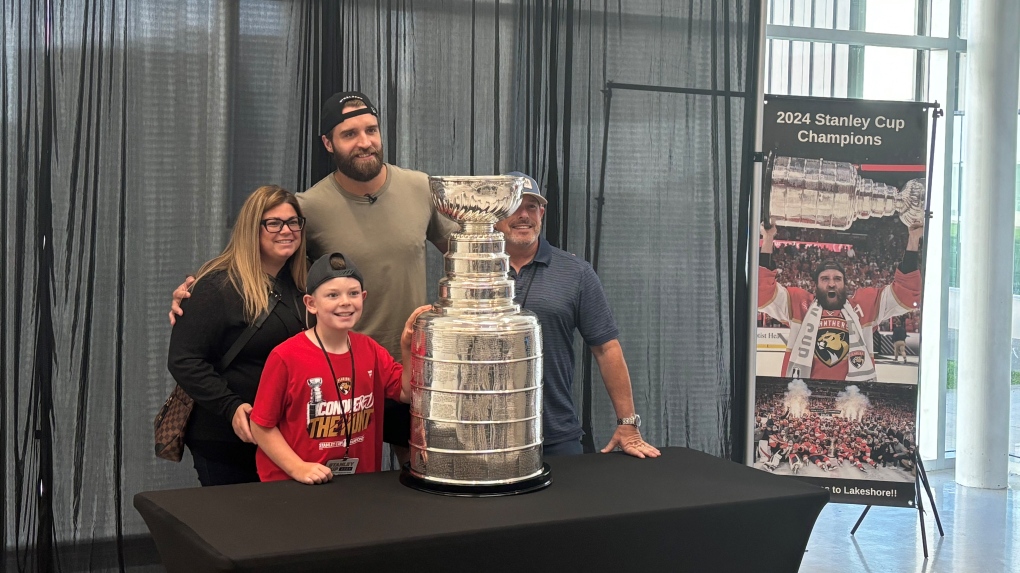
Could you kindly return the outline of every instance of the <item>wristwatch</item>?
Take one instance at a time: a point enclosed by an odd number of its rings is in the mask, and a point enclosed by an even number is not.
[[[632,425],[636,427],[640,427],[641,423],[641,419],[639,415],[635,414],[629,417],[621,418],[617,418],[617,425]]]

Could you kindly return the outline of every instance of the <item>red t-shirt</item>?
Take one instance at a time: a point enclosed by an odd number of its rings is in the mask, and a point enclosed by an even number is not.
[[[334,384],[323,351],[302,332],[284,341],[271,352],[264,367],[250,421],[267,428],[278,427],[285,440],[302,460],[324,464],[330,460],[343,458],[346,449],[345,412],[350,424],[350,441],[349,458],[359,458],[356,473],[379,472],[380,466],[383,424],[384,398],[400,399],[402,366],[382,347],[368,336],[350,332],[351,352],[329,355],[337,380]],[[260,448],[256,454],[257,471],[262,482],[291,479]],[[356,375],[352,377],[352,354]],[[313,384],[319,386],[314,396]]]

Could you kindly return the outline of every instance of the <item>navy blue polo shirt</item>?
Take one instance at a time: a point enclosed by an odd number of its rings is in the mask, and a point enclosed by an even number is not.
[[[573,343],[575,331],[579,331],[588,346],[597,346],[618,338],[619,332],[601,284],[590,264],[583,259],[554,247],[542,237],[535,258],[517,274],[510,268],[510,275],[515,281],[515,302],[537,315],[542,329],[543,343],[543,422],[544,442],[550,445],[580,438],[583,433],[575,411],[572,399],[572,385],[575,371]]]

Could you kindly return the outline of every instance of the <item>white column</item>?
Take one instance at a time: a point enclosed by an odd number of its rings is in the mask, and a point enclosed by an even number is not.
[[[1016,187],[1018,80],[1020,73],[1020,4],[1015,0],[970,0],[966,81],[964,173],[961,225],[961,317],[959,335],[956,480],[963,486],[1002,489],[1007,487],[1010,392],[1011,320],[1014,220],[1014,200]]]

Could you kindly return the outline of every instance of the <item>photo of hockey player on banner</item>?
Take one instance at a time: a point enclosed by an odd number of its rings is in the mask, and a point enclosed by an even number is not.
[[[759,343],[756,365],[758,375],[857,381],[916,382],[919,346],[921,274],[918,264],[918,249],[923,227],[920,223],[908,228],[897,222],[870,220],[856,225],[856,232],[838,237],[813,229],[762,225],[758,277]]]
[[[889,505],[912,505],[914,498],[913,460],[920,342],[923,240],[926,188],[927,111],[916,103],[768,96],[764,106],[762,199],[757,277],[757,335],[754,437],[754,467],[819,483],[832,491],[834,501]]]

